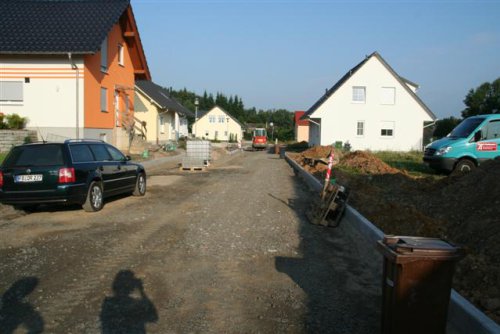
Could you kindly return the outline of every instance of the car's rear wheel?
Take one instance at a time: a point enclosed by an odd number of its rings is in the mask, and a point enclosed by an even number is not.
[[[102,186],[100,182],[92,182],[89,187],[87,197],[85,202],[82,206],[85,211],[90,212],[95,212],[101,210],[104,204]]]
[[[135,188],[133,192],[133,195],[136,196],[144,196],[146,192],[146,177],[144,173],[140,173],[137,177]]]

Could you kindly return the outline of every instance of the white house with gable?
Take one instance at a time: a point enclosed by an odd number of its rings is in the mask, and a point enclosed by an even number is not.
[[[385,150],[398,151],[423,150],[423,141],[424,123],[436,120],[436,116],[432,112],[416,94],[418,85],[399,76],[378,53],[374,52],[349,71],[331,88],[300,118],[309,120],[309,145],[330,145],[336,142],[349,143],[353,150]]]
[[[229,141],[232,137],[236,141],[242,139],[242,124],[235,118],[219,106],[214,106],[213,108],[207,111],[201,111],[196,114],[197,118],[192,127],[192,131],[197,138],[203,138],[211,140]]]

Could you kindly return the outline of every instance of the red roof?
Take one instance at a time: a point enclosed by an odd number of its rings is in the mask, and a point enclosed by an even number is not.
[[[305,113],[305,111],[295,111],[295,124],[299,126],[308,126],[309,124],[310,123],[306,120],[300,120],[300,119]]]

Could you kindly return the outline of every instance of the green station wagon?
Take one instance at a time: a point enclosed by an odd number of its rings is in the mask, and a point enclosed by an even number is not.
[[[104,142],[96,140],[67,140],[63,143],[39,143],[20,145],[12,148],[0,167],[0,203],[15,205],[18,208],[29,210],[41,204],[54,204],[61,203],[82,205],[84,210],[90,212],[101,210],[104,204],[104,199],[110,196],[129,193],[138,196],[143,196],[146,191],[146,175],[143,165],[130,162],[130,157],[124,155],[116,148]]]

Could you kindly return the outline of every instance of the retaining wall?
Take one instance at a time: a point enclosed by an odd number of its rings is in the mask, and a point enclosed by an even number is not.
[[[448,313],[448,333],[475,333],[496,334],[500,333],[500,326],[497,324],[453,289],[451,295]],[[345,216],[343,219],[354,225],[366,239],[373,243],[374,247],[376,242],[383,239],[384,233],[353,208],[347,205]],[[312,190],[320,192],[322,188],[321,182],[305,170],[286,154],[285,158],[294,170],[296,174],[304,180]]]
[[[0,130],[0,152],[7,152],[14,146],[19,145],[24,143],[26,137],[30,137],[31,141],[37,141],[37,134],[35,131],[25,130]]]

